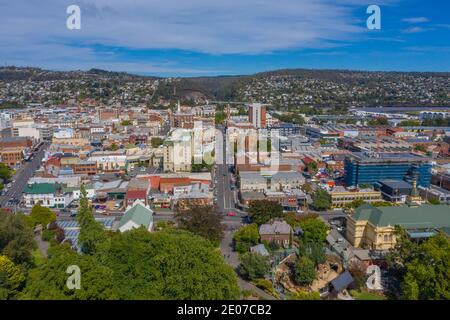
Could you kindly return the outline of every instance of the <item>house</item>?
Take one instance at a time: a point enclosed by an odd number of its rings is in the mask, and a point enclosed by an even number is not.
[[[136,190],[128,190],[126,193],[125,197],[126,205],[128,206],[133,204],[136,200],[140,200],[141,201],[146,205],[148,204],[148,190],[138,189]]]
[[[290,242],[293,232],[292,227],[284,221],[277,220],[269,224],[264,224],[259,227],[259,233],[261,242],[265,241],[269,242],[274,242],[281,246],[288,246]]]
[[[29,208],[32,207],[36,204],[40,204],[45,207],[52,208],[65,208],[73,199],[70,198],[68,194],[64,194],[62,191],[62,185],[55,183],[29,183],[25,188],[23,198],[24,196],[25,206]]]
[[[332,295],[337,295],[346,289],[353,286],[355,281],[352,276],[348,270],[346,270],[337,277],[330,282],[329,286],[329,290]]]
[[[149,207],[139,200],[136,200],[133,205],[128,207],[125,212],[118,225],[118,229],[121,233],[135,228],[138,228],[142,226],[149,231],[151,231],[153,227],[153,212]]]
[[[269,256],[269,253],[265,247],[264,244],[260,244],[250,247],[250,251],[253,253],[257,253],[263,256]]]

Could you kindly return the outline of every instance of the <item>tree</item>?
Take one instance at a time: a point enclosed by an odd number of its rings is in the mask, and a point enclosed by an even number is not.
[[[248,252],[251,246],[258,244],[259,236],[258,228],[256,224],[250,224],[240,228],[240,229],[235,232],[233,237],[234,243],[234,248],[236,252],[243,253]]]
[[[313,194],[312,198],[313,202],[313,206],[316,210],[321,211],[328,210],[331,206],[331,198],[327,191],[323,189],[319,188],[317,188]]]
[[[122,126],[128,126],[132,124],[132,121],[130,120],[123,120],[121,123]]]
[[[449,238],[441,234],[432,237],[420,244],[410,240],[406,231],[397,225],[395,232],[396,244],[387,256],[387,261],[392,271],[401,282],[402,296],[405,299],[435,300],[450,299],[450,242]]]
[[[300,290],[296,292],[292,294],[291,294],[289,298],[293,300],[320,300],[320,293],[315,291],[309,292],[304,290]]]
[[[316,243],[321,244],[325,241],[328,231],[328,227],[323,221],[318,218],[309,218],[311,219],[306,219],[300,222],[300,225],[303,232],[303,241],[306,243]]]
[[[423,153],[427,152],[427,150],[425,146],[423,145],[416,145],[414,148],[414,150],[422,152],[425,152]]]
[[[53,211],[46,207],[41,206],[40,204],[37,204],[32,207],[30,215],[27,218],[29,224],[33,228],[38,225],[42,225],[43,228],[46,228],[49,223],[56,221],[56,215]]]
[[[119,296],[117,292],[118,290],[114,283],[112,270],[106,266],[102,266],[99,260],[92,256],[88,255],[80,255],[75,252],[66,244],[52,247],[49,251],[49,257],[40,267],[30,270],[24,291],[18,296],[22,299],[59,300],[94,300],[117,299]],[[68,278],[70,274],[66,273],[67,268],[73,265],[78,266],[81,272],[80,276],[81,284],[80,289],[69,289],[66,284]]]
[[[303,286],[310,285],[314,280],[316,276],[316,273],[313,261],[311,261],[308,257],[304,256],[303,256],[298,259],[298,260],[295,265],[294,270],[294,279],[296,283]]]
[[[0,254],[0,274],[2,274],[2,281],[0,281],[0,292],[1,290],[5,299],[10,298],[17,294],[18,291],[21,287],[25,281],[25,277],[21,269],[12,261],[6,256]]]
[[[439,199],[437,198],[432,198],[428,200],[429,203],[433,205],[439,205],[440,203]]]
[[[356,199],[351,202],[345,205],[346,208],[357,208],[366,203],[365,202],[363,199]]]
[[[222,224],[222,216],[216,212],[212,206],[191,206],[188,210],[182,211],[178,210],[175,214],[175,218],[179,228],[187,230],[195,234],[203,237],[218,245],[223,236],[224,228]]]
[[[32,257],[31,252],[36,248],[36,244],[33,238],[33,230],[26,225],[24,216],[20,214],[14,215],[4,212],[0,210],[0,254],[8,256],[15,264],[28,266],[32,265]]]
[[[221,124],[225,121],[226,117],[225,113],[220,111],[219,111],[215,113],[215,124]]]
[[[112,143],[110,147],[110,150],[113,151],[117,151],[119,148],[117,144],[116,143]]]
[[[401,127],[410,126],[420,126],[421,124],[421,122],[417,120],[410,119],[408,120],[404,120],[397,124],[397,126]]]
[[[259,278],[263,278],[270,270],[270,264],[268,258],[259,254],[259,253],[248,252],[243,254],[240,258],[241,262],[239,266],[239,274],[246,279],[250,280],[254,280]]]
[[[450,240],[446,236],[439,234],[429,239],[418,247],[418,251],[412,261],[405,263],[405,275],[401,285],[404,299],[421,300],[450,300]]]
[[[368,123],[368,125],[375,126],[385,126],[389,124],[388,121],[389,120],[385,117],[380,117],[378,118],[369,120]]]
[[[78,239],[80,245],[83,252],[87,254],[93,254],[95,251],[97,246],[101,241],[105,240],[106,235],[104,230],[101,224],[95,220],[92,212],[92,208],[89,204],[86,191],[83,184],[80,189],[80,202],[79,209],[77,215],[77,220],[79,224],[80,229],[80,233]]]
[[[3,163],[0,162],[0,180],[10,180],[13,174],[13,170],[8,166]]]
[[[301,190],[306,193],[309,194],[312,192],[312,188],[310,183],[306,183],[301,186]]]
[[[282,206],[278,203],[273,201],[265,200],[254,200],[249,206],[248,212],[250,217],[251,217],[252,221],[259,225],[266,223],[275,218],[282,217],[283,213]]]
[[[305,256],[309,258],[313,263],[315,267],[326,262],[325,249],[322,243],[308,242],[300,242],[299,245],[298,252],[298,256],[300,257]]]
[[[301,226],[301,222],[308,219],[313,219],[317,217],[317,214],[313,213],[301,214],[299,214],[295,212],[289,212],[285,214],[284,219],[291,227],[295,229],[296,228]]]
[[[239,292],[236,275],[232,268],[226,264],[218,249],[210,241],[182,230],[170,230],[151,233],[142,228],[138,228],[124,233],[114,233],[108,242],[103,243],[97,255],[99,261],[103,261],[113,272],[113,282],[120,290],[119,299],[172,299],[176,300],[235,299],[239,298]]]
[[[152,137],[151,140],[151,146],[154,148],[156,148],[163,144],[164,140],[159,137]]]

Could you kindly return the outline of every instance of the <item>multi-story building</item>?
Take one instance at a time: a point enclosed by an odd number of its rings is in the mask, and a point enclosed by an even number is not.
[[[354,247],[378,250],[384,250],[394,248],[396,241],[395,230],[395,226],[400,226],[404,228],[412,239],[417,239],[426,238],[434,235],[441,230],[447,230],[450,226],[450,207],[447,205],[429,205],[425,204],[419,205],[407,205],[387,207],[374,207],[368,204],[365,204],[356,209],[352,215],[347,216],[347,221],[346,238]]]
[[[422,186],[429,186],[431,179],[431,164],[429,158],[411,153],[403,153],[399,154],[391,153],[372,153],[374,154],[367,153],[355,152],[345,157],[344,163],[345,175],[344,179],[347,186],[355,186],[363,184],[373,185],[376,181],[385,179],[406,180],[411,180],[416,179],[418,184]]]
[[[193,144],[190,131],[179,132],[181,131],[175,131],[170,138],[165,141],[163,145],[163,149],[164,151],[163,168],[165,172],[190,172],[192,168],[192,161],[193,151],[192,153]]]
[[[266,107],[263,105],[259,103],[253,103],[249,105],[249,122],[252,123],[255,128],[265,128],[266,126]]]
[[[350,190],[340,186],[339,186],[332,188],[334,189],[330,192],[331,200],[331,204],[332,208],[342,208],[356,200],[362,200],[368,203],[380,201],[382,200],[380,191],[376,191],[372,189],[359,189]]]
[[[8,147],[6,148],[1,148],[0,151],[0,162],[1,162],[10,166],[19,165],[17,164],[23,163],[22,162],[24,158],[24,151],[23,147]]]
[[[73,165],[73,168],[74,174],[80,174],[91,175],[95,175],[97,172],[97,167],[96,162],[92,161],[79,161]]]
[[[31,139],[30,139],[26,137],[12,137],[8,138],[0,139],[0,148],[17,147],[29,148],[32,147],[33,143],[32,143]]]

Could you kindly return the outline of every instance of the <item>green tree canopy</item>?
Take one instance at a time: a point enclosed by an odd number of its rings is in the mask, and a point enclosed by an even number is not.
[[[317,188],[313,194],[312,197],[313,202],[313,206],[316,210],[321,211],[328,210],[331,206],[331,197],[326,190],[319,188]]]
[[[188,210],[182,211],[178,211],[174,214],[179,228],[187,230],[195,234],[203,237],[218,245],[223,236],[224,228],[222,224],[222,216],[214,210],[213,206],[191,206]]]
[[[20,267],[16,265],[6,256],[0,254],[0,274],[3,276],[0,276],[1,280],[0,281],[0,292],[2,292],[3,298],[6,299],[10,298],[16,294],[23,284],[25,280],[25,277]]]
[[[3,163],[0,162],[0,180],[10,180],[13,174],[13,170],[8,166]]]
[[[306,243],[314,243],[323,244],[326,238],[328,231],[328,227],[323,221],[318,218],[309,218],[311,219],[306,219],[300,222],[300,225],[303,231],[303,241]]]
[[[396,234],[396,246],[391,252],[388,257],[388,261],[392,267],[396,269],[401,280],[402,295],[404,299],[423,300],[446,300],[450,299],[450,240],[446,235],[439,234],[430,238],[426,241],[420,244],[412,242],[403,229],[397,227]]]
[[[258,244],[259,237],[258,226],[255,224],[250,224],[240,228],[240,229],[235,232],[233,238],[235,251],[242,253],[248,252],[251,246]]]
[[[320,264],[321,264],[325,263],[326,259],[325,250],[323,243],[309,242],[300,242],[299,245],[298,252],[298,256],[300,257],[305,256],[309,258],[314,264],[315,268],[316,267]]]
[[[301,256],[298,260],[295,265],[294,270],[294,279],[297,284],[302,285],[304,286],[309,285],[313,282],[316,276],[316,270],[315,272],[314,262],[306,256]]]
[[[265,200],[254,200],[250,205],[248,211],[252,221],[259,225],[266,223],[275,218],[282,217],[283,213],[282,206],[278,203],[273,201]]]
[[[33,238],[33,230],[26,225],[24,216],[20,214],[14,215],[0,210],[0,254],[8,256],[15,264],[27,265],[27,266],[32,264],[32,257],[31,252],[37,246]]]
[[[209,241],[203,238],[181,230],[170,230],[150,233],[141,228],[121,233],[113,234],[109,241],[104,242],[102,247],[97,256],[108,267],[113,270],[113,281],[120,290],[120,299],[236,299],[239,295],[236,276],[232,268],[227,265],[217,248]]]
[[[154,148],[156,148],[163,144],[164,140],[162,138],[158,137],[152,137],[151,140],[151,146]]]
[[[30,270],[28,278],[26,282],[26,286],[20,296],[21,299],[63,300],[94,300],[117,299],[119,296],[117,292],[119,288],[114,284],[112,271],[109,267],[102,266],[96,257],[88,255],[80,255],[75,252],[66,244],[51,247],[49,251],[49,257],[40,267]],[[80,289],[69,289],[66,284],[67,280],[70,275],[66,271],[69,266],[78,266],[81,272],[80,276],[81,284]]]
[[[253,280],[264,277],[268,273],[270,269],[270,264],[268,258],[257,253],[249,252],[245,252],[240,258],[241,262],[239,266],[239,272],[242,277],[249,280]]]
[[[56,215],[53,211],[46,207],[41,206],[40,204],[37,204],[32,207],[30,215],[26,219],[30,226],[34,227],[38,225],[42,225],[44,229],[45,228],[46,228],[49,223],[56,221]]]
[[[89,203],[84,185],[82,185],[80,189],[80,202],[79,209],[77,215],[77,220],[79,224],[80,228],[80,233],[78,239],[81,248],[84,253],[90,254],[94,253],[98,244],[105,239],[106,233],[103,227],[100,223],[96,221],[93,215],[92,208]]]

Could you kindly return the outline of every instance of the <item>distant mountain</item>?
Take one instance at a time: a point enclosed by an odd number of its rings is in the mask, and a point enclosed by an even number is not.
[[[53,71],[36,68],[0,67],[0,81],[6,81],[25,80],[29,81],[74,80],[86,79],[91,80],[87,86],[92,85],[92,81],[110,82],[112,87],[124,82],[141,82],[147,80],[154,80],[156,91],[152,96],[155,101],[159,98],[185,100],[258,101],[278,107],[292,107],[305,105],[322,106],[409,106],[413,105],[432,106],[450,106],[450,73],[424,72],[394,72],[338,70],[288,69],[263,72],[251,75],[176,78],[168,78],[136,75],[123,72],[115,72],[98,69],[91,69],[87,71]]]
[[[19,80],[40,81],[63,80],[69,80],[74,79],[77,77],[96,79],[94,78],[106,78],[126,80],[130,81],[135,80],[141,80],[146,78],[153,79],[157,79],[157,77],[149,77],[136,75],[123,72],[115,72],[98,69],[91,69],[87,71],[83,71],[79,70],[75,71],[58,71],[46,70],[38,68],[24,67],[0,67],[0,81],[12,81]]]

